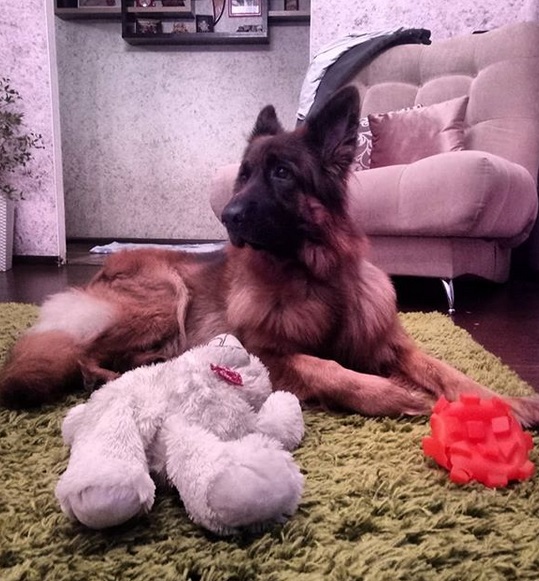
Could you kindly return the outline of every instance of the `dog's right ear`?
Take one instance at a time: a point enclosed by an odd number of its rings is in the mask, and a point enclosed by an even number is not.
[[[275,135],[283,131],[283,128],[278,120],[274,107],[272,105],[268,105],[262,109],[259,114],[249,140],[250,142],[257,137],[264,135]]]
[[[319,154],[323,165],[327,168],[338,168],[342,172],[346,171],[352,162],[356,151],[359,122],[359,109],[360,105],[359,94],[356,88],[352,86],[348,86],[336,92],[327,102],[320,111],[306,121],[305,126],[307,143]]]

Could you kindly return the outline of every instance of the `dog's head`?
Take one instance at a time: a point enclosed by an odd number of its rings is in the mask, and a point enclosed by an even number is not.
[[[233,245],[240,247],[247,245],[280,257],[294,257],[306,242],[315,242],[323,237],[328,228],[328,219],[342,217],[346,211],[346,180],[355,153],[359,119],[359,97],[356,88],[346,87],[334,95],[316,115],[294,131],[284,131],[272,106],[265,107],[259,114],[247,146],[234,187],[234,195],[223,211],[222,219]]]

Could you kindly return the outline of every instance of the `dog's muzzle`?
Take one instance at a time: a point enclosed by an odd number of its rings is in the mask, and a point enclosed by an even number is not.
[[[293,219],[270,199],[260,200],[253,196],[237,196],[226,205],[220,218],[227,230],[230,241],[235,246],[241,248],[248,245],[255,250],[262,250],[278,256],[285,256],[295,252],[298,245],[298,231]]]
[[[221,216],[221,220],[227,230],[231,243],[236,246],[242,247],[245,245],[244,232],[247,219],[246,215],[245,206],[242,202],[232,199],[225,207]]]

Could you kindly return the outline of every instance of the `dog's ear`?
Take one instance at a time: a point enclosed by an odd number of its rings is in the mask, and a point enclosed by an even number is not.
[[[358,91],[355,87],[347,86],[334,94],[316,115],[306,120],[306,138],[307,142],[321,158],[323,165],[337,168],[341,171],[346,171],[352,162],[356,152],[359,123],[359,110],[360,104]]]
[[[250,141],[259,136],[266,135],[275,135],[283,131],[283,129],[277,117],[274,107],[272,105],[268,105],[262,109],[259,114],[249,140]]]

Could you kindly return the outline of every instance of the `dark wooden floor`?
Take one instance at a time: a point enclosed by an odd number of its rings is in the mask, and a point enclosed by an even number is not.
[[[539,392],[539,281],[516,275],[510,282],[500,285],[473,280],[455,280],[456,310],[454,322],[469,331],[476,341],[498,356]],[[0,274],[0,302],[14,301],[40,304],[48,295],[62,290],[71,285],[84,285],[97,270],[102,259],[88,255],[86,248],[72,247],[68,253],[68,264],[62,267],[40,264],[15,264],[12,270]],[[399,278],[395,280],[400,310],[405,311],[446,311],[447,305],[440,281],[414,278]]]

